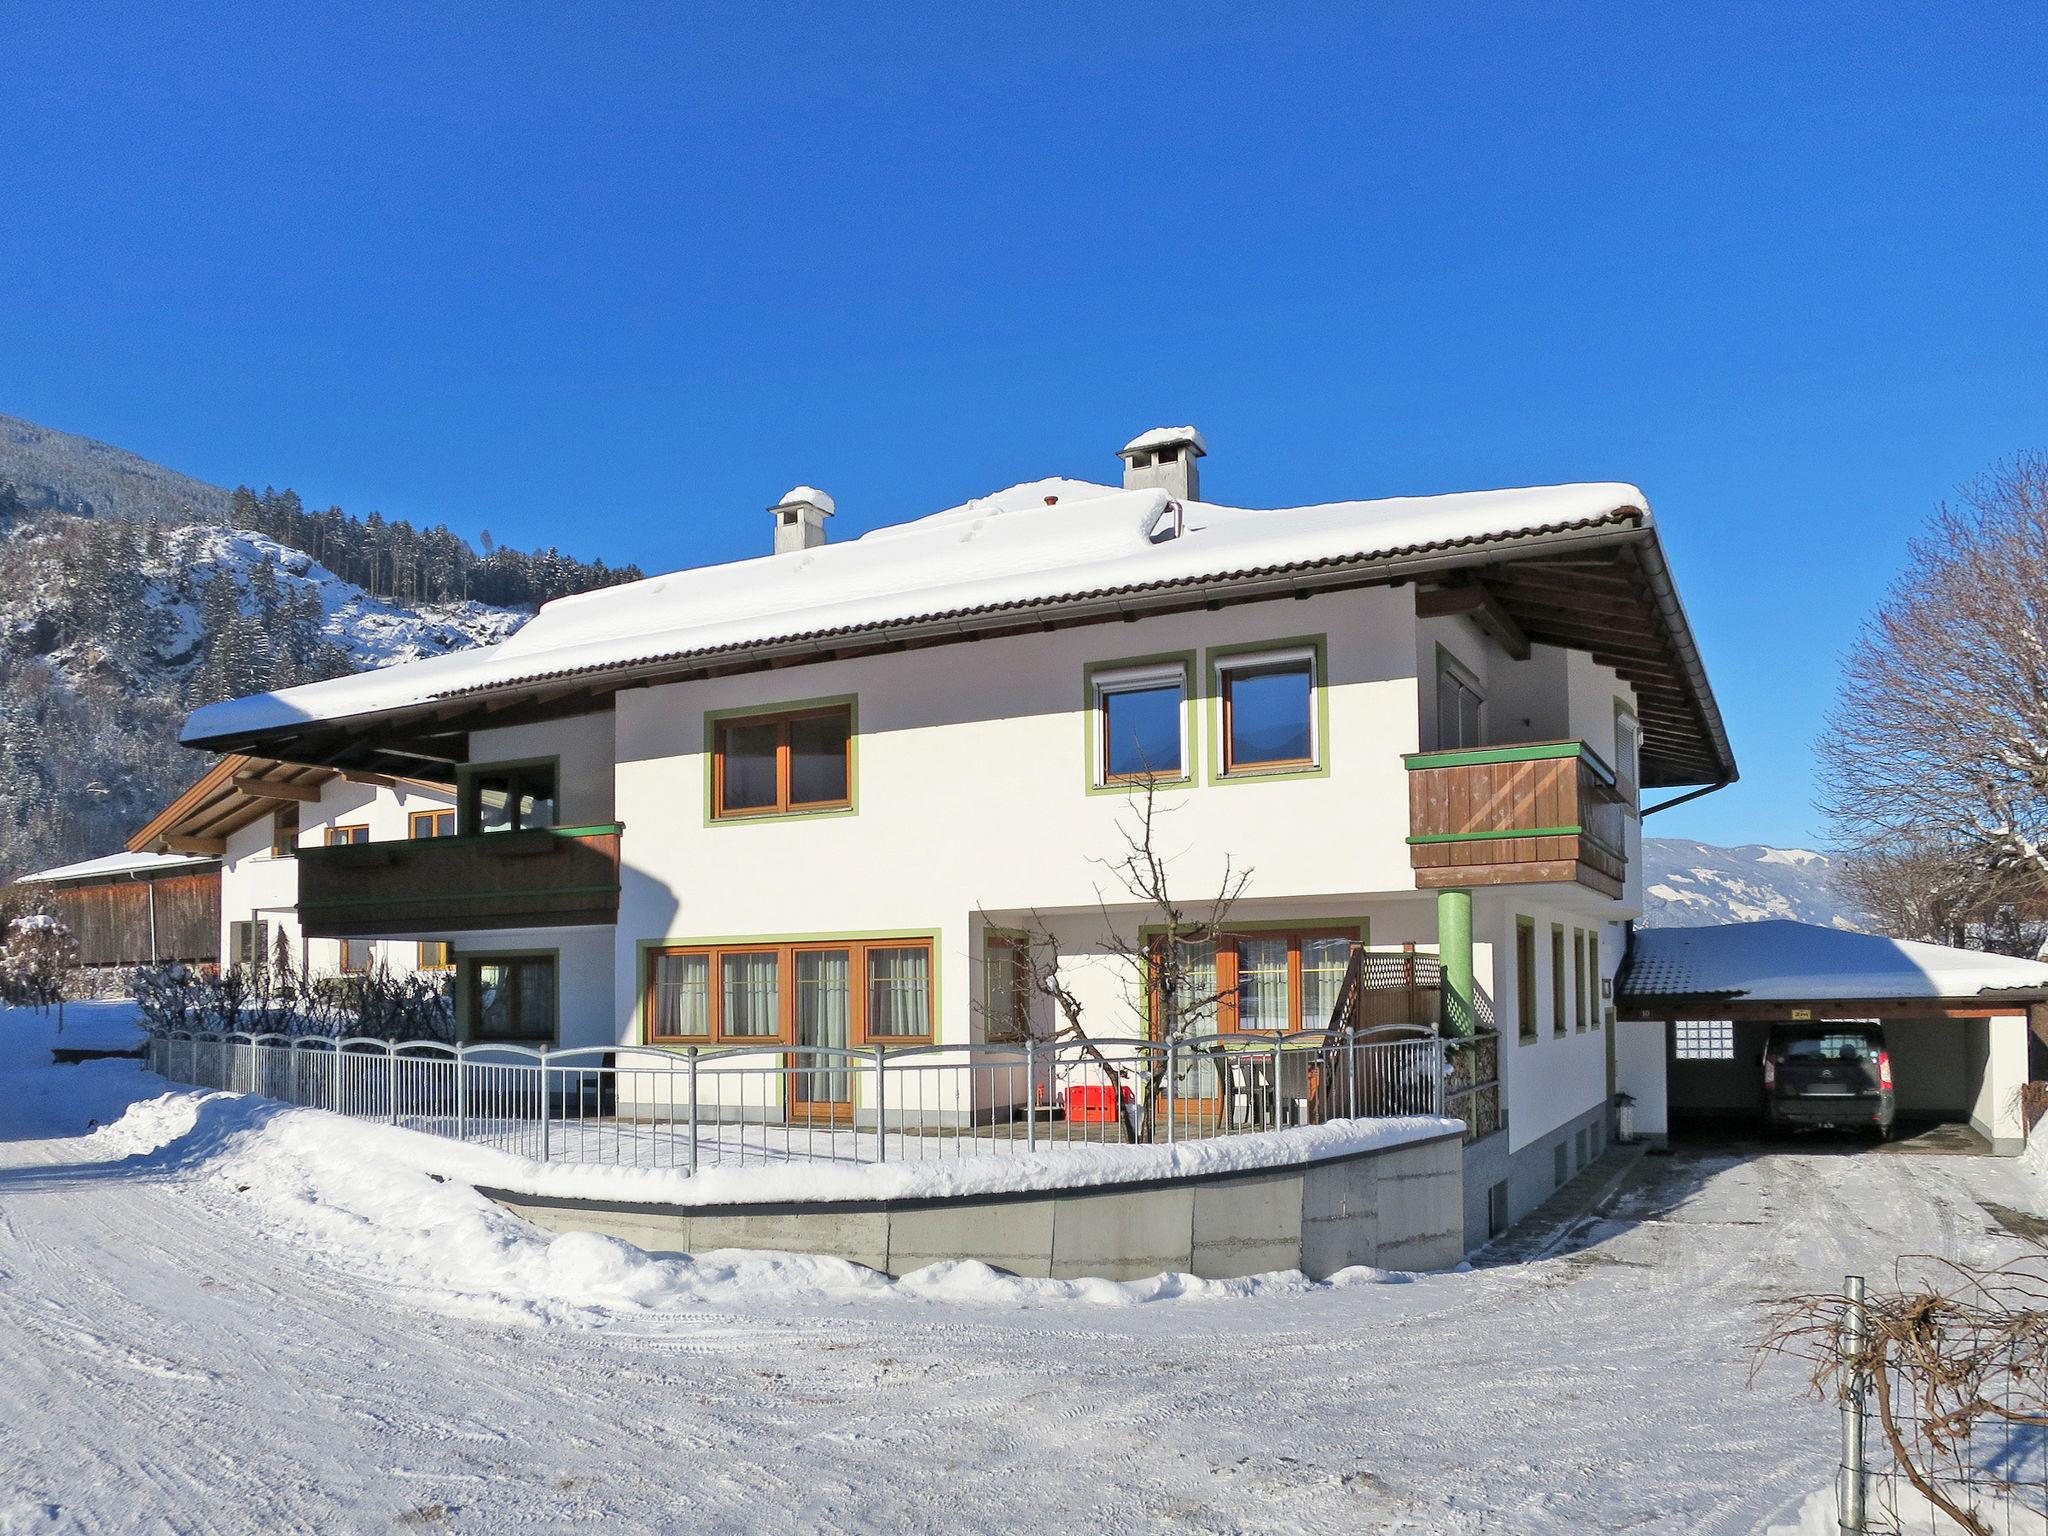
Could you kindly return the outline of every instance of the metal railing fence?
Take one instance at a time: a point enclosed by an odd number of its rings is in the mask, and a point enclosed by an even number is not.
[[[682,1170],[803,1161],[884,1162],[1030,1151],[1126,1141],[1126,1124],[1140,1124],[1154,1143],[1189,1141],[1343,1119],[1444,1113],[1447,1087],[1445,1041],[1418,1025],[1267,1036],[1229,1035],[1156,1042],[1134,1039],[854,1048],[765,1043],[761,1046],[546,1048],[173,1031],[151,1038],[147,1065],[170,1081],[246,1093],[492,1147],[530,1158]]]

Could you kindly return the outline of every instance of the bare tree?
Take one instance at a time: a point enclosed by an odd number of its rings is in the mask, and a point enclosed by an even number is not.
[[[1159,804],[1156,781],[1146,780],[1127,808],[1118,828],[1125,847],[1116,856],[1092,859],[1106,878],[1095,886],[1102,933],[1094,948],[1117,966],[1133,1016],[1151,1019],[1153,1044],[1180,1043],[1214,1031],[1219,1009],[1236,989],[1219,987],[1214,957],[1217,943],[1229,936],[1228,916],[1246,890],[1252,873],[1226,857],[1215,885],[1208,895],[1189,902],[1176,893],[1169,867],[1175,857],[1162,849],[1163,820],[1172,812]],[[1121,1051],[1090,1035],[1084,1024],[1085,1005],[1063,970],[1061,947],[1050,923],[1035,909],[1018,939],[1031,990],[1050,1001],[1054,1020],[1049,1040],[1066,1043],[1103,1073],[1116,1098],[1118,1121],[1126,1142],[1151,1142],[1156,1132],[1155,1111],[1165,1085],[1166,1055],[1158,1050]],[[1137,907],[1137,933],[1129,932],[1112,907]]]
[[[1935,1259],[1947,1283],[1910,1286],[1866,1299],[1861,1342],[1853,1342],[1843,1325],[1850,1302],[1844,1295],[1796,1295],[1773,1304],[1751,1373],[1772,1356],[1787,1355],[1807,1362],[1815,1394],[1825,1400],[1846,1395],[1857,1382],[1868,1385],[1880,1434],[1898,1470],[1922,1497],[1967,1532],[1990,1536],[1992,1527],[1973,1494],[1998,1490],[2012,1470],[1999,1466],[2006,1433],[2033,1434],[2048,1427],[2048,1260],[2032,1256],[1990,1271]]]
[[[2040,954],[2048,931],[2033,896],[2033,882],[2021,873],[2000,866],[1980,849],[1952,847],[1925,837],[1893,840],[1849,854],[1840,861],[1836,877],[1843,891],[1880,930],[1892,936],[2024,956]]]
[[[1854,853],[1882,858],[1916,850],[1941,849],[1945,890],[1958,869],[1970,872],[1960,886],[2035,908],[2048,896],[2048,454],[2030,451],[1966,486],[1957,505],[1942,505],[1928,531],[1911,545],[1908,566],[1862,630],[1845,663],[1840,693],[1820,744],[1824,807]]]

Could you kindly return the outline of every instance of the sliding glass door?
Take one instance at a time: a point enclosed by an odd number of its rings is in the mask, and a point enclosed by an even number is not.
[[[795,1010],[795,1043],[801,1048],[791,1054],[790,1095],[792,1118],[845,1120],[851,1118],[852,1094],[850,1063],[840,1052],[852,1044],[852,957],[849,949],[799,949],[794,952]],[[801,1047],[827,1048],[823,1050],[805,1050]]]

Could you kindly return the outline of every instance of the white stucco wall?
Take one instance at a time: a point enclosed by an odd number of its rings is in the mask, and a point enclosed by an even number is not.
[[[1622,1020],[1615,1025],[1617,1089],[1635,1098],[1634,1123],[1637,1135],[1661,1136],[1669,1133],[1668,1078],[1667,1064],[1669,1026],[1663,1021]]]
[[[1518,1151],[1605,1101],[1607,1094],[1607,1028],[1604,1003],[1593,1010],[1589,1028],[1577,1029],[1571,978],[1573,930],[1591,929],[1602,947],[1594,970],[1609,975],[1613,962],[1605,951],[1612,938],[1599,921],[1611,904],[1575,888],[1531,901],[1532,888],[1522,888],[1510,894],[1488,894],[1475,903],[1475,929],[1482,910],[1494,948],[1494,1000],[1501,1041],[1501,1064],[1509,1121],[1509,1151]],[[1534,1041],[1521,1040],[1516,952],[1516,919],[1529,916],[1535,924],[1535,988],[1538,1028]],[[1567,1030],[1561,1037],[1554,1029],[1552,927],[1561,924],[1565,929]]]

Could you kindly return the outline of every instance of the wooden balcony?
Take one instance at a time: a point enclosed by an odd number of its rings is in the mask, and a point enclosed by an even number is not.
[[[1626,873],[1625,809],[1612,770],[1582,742],[1567,741],[1411,754],[1403,758],[1409,771],[1411,862],[1419,888],[1576,882],[1609,897],[1621,896]]]
[[[313,937],[383,937],[513,928],[615,924],[619,905],[619,825],[561,828],[304,848],[300,850],[298,911],[305,933]]]

